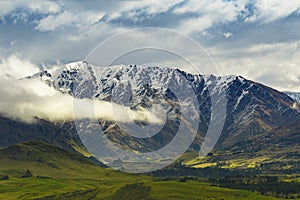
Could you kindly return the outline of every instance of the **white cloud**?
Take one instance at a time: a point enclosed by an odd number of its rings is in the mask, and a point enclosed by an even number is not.
[[[2,6],[0,13],[0,17],[2,18],[6,15],[8,15],[14,19],[14,23],[19,21],[28,22],[28,12],[33,14],[40,13],[46,15],[40,19],[35,19],[29,23],[35,23],[36,25],[35,29],[42,32],[47,31],[53,31],[64,27],[81,28],[87,28],[97,22],[105,15],[104,11],[95,10],[93,11],[82,8],[84,7],[79,7],[70,3],[62,4],[61,2],[47,1],[31,0],[27,1],[23,0],[19,1],[11,1],[1,1],[0,6]],[[14,10],[20,8],[27,10],[25,11],[19,11],[15,13],[9,13]]]
[[[2,16],[12,11],[17,8],[22,8],[26,9],[31,12],[36,12],[46,14],[50,14],[57,13],[61,10],[61,6],[58,4],[52,1],[44,0],[46,1],[32,0],[11,0],[9,1],[0,1],[0,5],[1,9],[0,12],[0,16]]]
[[[123,106],[109,102],[87,99],[77,99],[67,94],[63,94],[45,84],[41,80],[35,79],[34,80],[30,79],[15,80],[15,79],[2,78],[0,81],[1,86],[0,91],[1,95],[0,110],[1,115],[2,115],[30,123],[35,122],[35,117],[36,117],[50,121],[61,121],[79,119],[103,119],[105,120],[123,122],[144,121],[152,123],[162,123],[162,119],[160,119],[158,114],[153,111],[149,111],[145,109],[132,110],[128,107]],[[76,102],[76,116],[74,113],[73,106]],[[90,112],[87,108],[94,108],[93,112]],[[116,109],[119,113],[113,113]]]
[[[38,72],[39,70],[40,69],[28,60],[23,60],[19,58],[15,55],[12,55],[7,58],[3,58],[0,63],[0,77],[8,77],[17,78],[22,78],[26,76],[31,75]]]
[[[74,22],[73,15],[69,12],[66,11],[58,15],[49,15],[48,17],[41,19],[38,23],[36,27],[37,30],[42,31],[52,31],[60,27],[67,25],[71,25],[72,22]]]
[[[258,0],[254,1],[246,0],[229,1],[219,0],[206,1],[200,0],[189,0],[182,6],[175,9],[174,13],[179,15],[188,14],[186,13],[193,14],[190,18],[182,20],[182,21],[177,28],[179,30],[187,33],[200,32],[205,30],[215,25],[230,22],[235,22],[239,16],[243,13],[247,13],[249,15],[245,18],[245,22],[250,22],[267,23],[273,21],[277,19],[283,18],[288,16],[295,12],[300,12],[300,1],[289,0],[285,1],[277,0]],[[250,4],[255,8],[251,14],[245,7]]]
[[[239,0],[241,1],[229,1],[217,0],[207,1],[191,0],[186,2],[183,6],[178,8],[174,10],[174,13],[180,15],[188,13],[192,13],[199,17],[193,17],[186,20],[182,20],[181,24],[176,28],[179,30],[187,33],[200,32],[205,30],[217,24],[235,21],[242,10],[243,11],[245,8],[245,1]]]
[[[281,0],[257,0],[254,4],[256,11],[252,17],[250,15],[249,21],[253,22],[253,21],[257,20],[261,20],[266,23],[266,22],[270,22],[274,20],[288,16],[294,12],[299,11],[300,7],[300,1],[290,0],[283,1]]]
[[[223,75],[228,74],[235,74],[244,76],[247,78],[261,82],[282,91],[300,91],[300,72],[299,68],[300,64],[300,41],[296,42],[288,42],[268,44],[259,44],[243,48],[229,49],[225,47],[216,47],[208,50],[219,66]]]
[[[0,2],[1,7],[0,16],[2,16],[17,8],[24,8],[32,12],[42,13],[50,15],[35,21],[37,25],[36,29],[42,31],[52,31],[64,26],[68,26],[76,28],[82,27],[87,28],[91,26],[105,15],[107,16],[107,24],[111,20],[116,19],[121,17],[132,22],[138,22],[154,18],[159,14],[170,11],[173,6],[177,5],[172,12],[178,15],[190,14],[189,18],[184,17],[179,25],[174,24],[176,29],[187,33],[200,32],[217,24],[235,21],[242,12],[250,14],[245,20],[247,22],[254,22],[258,21],[265,22],[269,22],[279,18],[285,17],[294,12],[299,12],[300,5],[300,1],[288,0],[284,1],[278,0],[238,0],[234,1],[216,0],[207,1],[203,0],[188,0],[183,3],[183,0],[166,0],[158,1],[154,0],[144,1],[121,1],[117,3],[111,1],[112,8],[106,9],[108,5],[99,7],[96,3],[94,8],[88,9],[79,2],[71,2],[57,1],[59,2],[31,0],[27,1],[23,0],[19,1],[14,0],[12,1],[4,1]],[[245,6],[250,4],[254,6],[254,13],[249,13]],[[25,17],[21,15],[19,17]]]
[[[214,22],[213,21],[209,16],[204,16],[202,17],[201,17],[193,19],[189,19],[184,21],[179,25],[178,29],[183,32],[186,33],[201,32],[207,29],[212,26]]]
[[[60,12],[61,8],[62,7],[53,1],[46,1],[32,0],[30,1],[24,1],[24,5],[28,7],[31,10],[35,12],[44,13],[56,13]]]
[[[53,31],[60,28],[64,27],[68,27],[82,28],[86,27],[87,28],[100,20],[105,14],[101,12],[92,12],[74,13],[70,11],[64,11],[64,12],[54,15],[50,15],[47,17],[40,20],[37,24],[36,29],[43,32],[44,31]]]
[[[109,102],[89,99],[77,99],[67,94],[63,94],[52,87],[50,87],[39,79],[26,79],[28,78],[19,79],[19,78],[36,73],[38,70],[29,60],[21,60],[15,56],[11,56],[7,59],[2,61],[0,65],[1,70],[0,73],[0,92],[1,96],[0,107],[0,113],[5,116],[31,123],[36,120],[32,117],[53,121],[72,120],[77,118],[80,119],[84,118],[91,119],[102,119],[121,122],[146,121],[152,123],[162,123],[162,120],[157,112],[153,110],[151,111],[141,108],[137,110],[133,110],[127,107]],[[74,115],[73,106],[75,102],[77,106],[76,115]],[[92,112],[87,109],[88,107],[93,108]],[[117,110],[117,114],[113,112]]]
[[[128,1],[120,2],[119,6],[116,7],[113,11],[109,13],[109,17],[110,19],[114,19],[118,17],[120,17],[120,13],[122,13],[134,20],[138,20],[139,9],[140,10],[142,10],[145,14],[145,15],[149,17],[150,15],[154,16],[160,13],[162,13],[166,12],[173,6],[183,1],[181,0],[159,0],[161,1],[153,0],[149,0],[145,1]]]
[[[223,32],[223,36],[226,38],[229,38],[233,36],[233,34],[229,32],[225,32],[224,34]]]

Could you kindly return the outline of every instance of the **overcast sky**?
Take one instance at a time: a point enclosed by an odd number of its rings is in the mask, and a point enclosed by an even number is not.
[[[300,91],[300,0],[178,0],[152,0],[130,1],[119,0],[76,1],[64,0],[53,1],[23,0],[13,1],[0,1],[0,44],[1,70],[0,74],[10,70],[20,74],[27,74],[33,72],[34,66],[50,66],[56,63],[67,63],[84,59],[89,52],[99,43],[116,34],[136,28],[151,27],[160,27],[172,29],[185,34],[197,41],[203,46],[218,66],[221,74],[234,74],[241,75],[246,78],[261,82],[280,90]],[[155,56],[158,63],[164,62],[175,66],[177,61],[168,56]],[[139,60],[134,61],[132,57],[130,63],[141,63],[144,56],[138,56]],[[182,44],[182,48],[190,48]]]

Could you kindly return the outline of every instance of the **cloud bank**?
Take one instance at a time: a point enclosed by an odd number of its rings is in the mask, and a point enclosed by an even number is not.
[[[159,124],[164,122],[162,120],[156,112],[141,108],[137,110],[133,110],[128,107],[109,102],[89,99],[78,99],[66,94],[61,93],[38,79],[15,79],[29,75],[38,69],[28,61],[23,61],[14,57],[10,57],[9,59],[3,60],[0,65],[3,72],[0,75],[0,92],[1,96],[0,107],[0,114],[18,120],[24,121],[28,123],[32,123],[36,121],[36,118],[43,119],[50,121],[66,121],[77,119],[98,119],[128,123],[131,123],[135,121],[141,121]],[[25,69],[20,72],[17,69],[22,66]],[[74,114],[74,105],[76,105],[76,114]]]

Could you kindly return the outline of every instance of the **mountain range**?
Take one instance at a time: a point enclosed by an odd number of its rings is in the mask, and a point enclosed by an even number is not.
[[[237,76],[194,75],[182,70],[152,65],[152,66],[123,65],[108,67],[97,67],[89,64],[85,61],[79,61],[62,67],[43,72],[27,77],[29,79],[39,79],[63,93],[69,94],[77,98],[97,99],[117,103],[135,110],[142,108],[159,111],[165,115],[166,120],[162,127],[150,126],[145,122],[135,122],[136,127],[129,123],[119,123],[109,120],[97,120],[106,135],[115,145],[124,149],[128,149],[139,152],[150,152],[161,148],[171,142],[182,124],[187,128],[186,137],[196,132],[196,136],[189,148],[190,152],[199,151],[209,129],[218,129],[218,126],[210,121],[215,117],[217,121],[224,121],[223,129],[216,145],[215,149],[221,150],[232,149],[245,141],[253,140],[281,127],[292,126],[300,120],[300,111],[298,103],[288,95],[259,83]],[[5,147],[32,139],[38,139],[63,148],[86,155],[89,155],[79,139],[74,123],[65,121],[53,123],[38,119],[38,123],[31,125],[2,117],[1,124],[2,130],[0,134],[1,141],[0,146]],[[135,137],[126,133],[137,127],[139,131],[145,130],[159,132],[155,135],[147,138]],[[196,127],[188,123],[187,118],[199,112],[199,122]],[[225,108],[225,116],[215,116],[212,110],[213,103],[216,108]],[[196,98],[197,102],[191,100],[191,91]],[[226,96],[226,102],[219,100]],[[180,100],[184,105],[180,105]]]

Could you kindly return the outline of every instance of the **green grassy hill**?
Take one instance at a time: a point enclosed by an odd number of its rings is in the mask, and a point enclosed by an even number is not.
[[[162,181],[148,176],[129,174],[97,166],[90,162],[86,157],[69,152],[60,148],[36,141],[26,142],[0,150],[0,180],[0,195],[0,199],[109,199],[113,200],[132,199],[185,199],[189,200],[196,199],[275,199],[250,192],[216,187],[211,186],[210,183],[190,181],[183,182],[177,181]]]
[[[261,173],[290,174],[292,173],[299,174],[300,166],[300,145],[298,141],[300,141],[300,121],[296,122],[259,135],[253,136],[242,142],[238,143],[230,148],[223,150],[217,150],[205,157],[199,158],[197,154],[193,153],[186,154],[179,161],[185,165],[196,168],[202,168],[216,166],[223,168],[236,169],[258,169]]]

